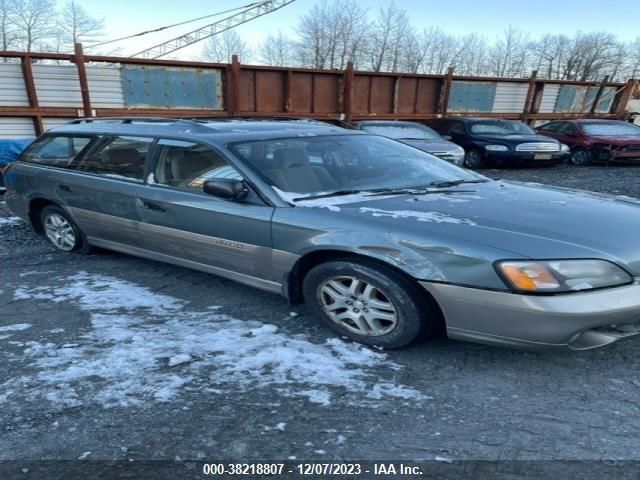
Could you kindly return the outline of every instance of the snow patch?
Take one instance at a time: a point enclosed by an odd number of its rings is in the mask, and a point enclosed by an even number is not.
[[[77,344],[25,341],[22,359],[34,374],[10,379],[0,386],[0,402],[23,395],[34,401],[43,399],[62,406],[96,402],[105,407],[138,405],[150,400],[164,402],[173,400],[184,389],[238,394],[249,389],[273,387],[284,397],[302,397],[320,405],[329,405],[333,397],[356,398],[358,406],[388,397],[419,400],[425,397],[420,392],[389,380],[402,367],[388,360],[387,355],[333,337],[323,343],[313,343],[302,336],[280,331],[277,326],[254,320],[241,320],[222,314],[211,308],[190,309],[187,302],[114,277],[80,272],[67,278],[51,278],[52,286],[20,287],[13,295],[22,299],[46,297],[50,302],[69,302],[89,314],[90,326],[84,334],[74,339]],[[178,370],[169,367],[183,365]]]
[[[412,218],[418,221],[423,222],[444,223],[459,224],[476,225],[476,223],[468,219],[462,219],[454,217],[438,212],[426,212],[406,210],[390,211],[380,209],[365,207],[360,207],[360,213],[369,213],[375,217],[404,218]]]
[[[0,227],[5,226],[9,226],[18,225],[24,223],[22,219],[18,217],[13,216],[11,217],[0,217]]]
[[[32,326],[31,324],[23,323],[21,324],[16,324],[0,327],[0,332],[9,332],[26,330]]]

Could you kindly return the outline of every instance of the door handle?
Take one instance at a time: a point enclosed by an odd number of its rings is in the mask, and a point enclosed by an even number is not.
[[[71,193],[72,190],[71,189],[68,185],[59,185],[59,189],[62,191],[66,192]]]
[[[150,210],[162,212],[167,211],[162,206],[158,204],[153,202],[143,201],[143,205],[145,209]]]

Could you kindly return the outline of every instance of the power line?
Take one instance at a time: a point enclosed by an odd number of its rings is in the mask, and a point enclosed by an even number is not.
[[[235,11],[250,8],[265,2],[262,1],[260,2],[255,2],[242,6],[234,8],[208,15],[170,25],[160,27],[156,29],[145,31],[138,33],[103,42],[83,47],[86,49],[92,48],[109,44],[132,38],[138,37],[176,27],[195,22],[201,20],[221,15]]]

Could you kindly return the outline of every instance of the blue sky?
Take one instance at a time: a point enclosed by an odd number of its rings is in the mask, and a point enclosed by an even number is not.
[[[529,2],[514,0],[481,1],[477,0],[394,0],[397,5],[409,11],[414,26],[420,29],[435,25],[448,32],[458,34],[477,32],[492,39],[510,25],[530,33],[535,36],[546,33],[574,33],[579,30],[586,31],[606,30],[616,34],[623,40],[631,40],[640,36],[640,0],[538,0]],[[94,16],[103,17],[106,22],[106,40],[247,4],[254,0],[234,0],[214,1],[192,0],[167,1],[159,0],[77,0]],[[239,27],[235,30],[250,44],[255,45],[271,32],[281,29],[285,33],[297,23],[297,18],[320,0],[298,0],[289,6]],[[122,53],[131,53],[209,23],[203,21],[119,44],[123,49]],[[358,4],[373,11],[387,4],[388,0],[360,0]],[[196,58],[199,48],[184,51],[183,58]]]

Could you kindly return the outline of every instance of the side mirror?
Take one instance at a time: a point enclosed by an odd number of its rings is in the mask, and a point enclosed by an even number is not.
[[[243,181],[230,179],[218,179],[214,180],[208,180],[203,183],[203,191],[208,194],[214,196],[225,199],[239,200],[244,198],[248,195],[248,190]]]

